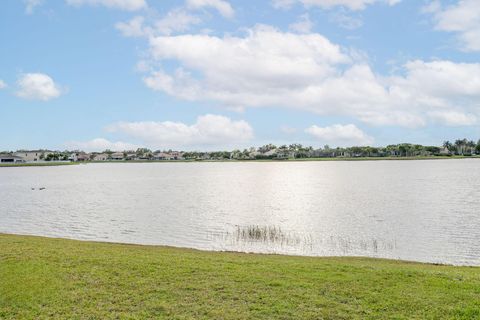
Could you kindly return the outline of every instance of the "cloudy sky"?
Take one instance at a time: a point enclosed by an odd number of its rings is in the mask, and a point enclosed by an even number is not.
[[[444,139],[467,138],[477,140],[480,136],[480,0],[474,0],[250,0],[11,0],[0,4],[0,149],[36,148],[101,150],[106,149],[128,149],[143,146],[156,149],[210,150],[297,142],[314,146],[379,145],[406,142],[439,145]]]

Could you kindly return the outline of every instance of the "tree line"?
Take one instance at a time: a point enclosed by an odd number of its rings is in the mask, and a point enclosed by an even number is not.
[[[480,155],[480,140],[476,142],[465,139],[458,139],[452,142],[450,141],[444,141],[442,146],[434,146],[406,143],[394,144],[383,147],[362,146],[342,147],[331,147],[327,145],[316,149],[311,146],[305,146],[299,143],[295,143],[288,145],[281,145],[267,144],[257,148],[253,147],[242,150],[238,149],[231,151],[190,151],[180,152],[182,159],[206,160],[209,159],[228,159],[251,160],[293,158],[314,158],[337,157],[353,158],[356,157],[411,157],[434,156],[465,156]],[[147,148],[140,148],[136,150],[128,150],[121,151],[126,160],[132,159],[151,160],[155,159],[155,154],[162,152],[167,154],[175,152],[171,150],[163,151],[153,151]],[[72,154],[80,154],[85,152],[79,150],[71,151],[47,151],[40,156],[40,160],[50,161],[67,160],[71,159]],[[115,151],[105,150],[102,152],[96,152],[88,154],[89,160],[93,160],[97,154],[106,154],[109,159]]]

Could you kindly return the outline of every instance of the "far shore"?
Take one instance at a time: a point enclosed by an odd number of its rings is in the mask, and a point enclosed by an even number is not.
[[[60,166],[77,165],[80,163],[78,162],[57,162],[51,161],[53,162],[37,162],[17,163],[0,163],[0,167],[37,167],[56,166]]]
[[[71,165],[109,163],[107,164],[117,163],[168,163],[190,163],[213,162],[229,162],[233,163],[238,162],[299,162],[332,161],[396,161],[433,160],[464,159],[480,159],[480,156],[419,156],[415,157],[342,157],[320,158],[306,158],[284,159],[246,159],[242,160],[232,159],[217,159],[197,160],[193,159],[173,160],[118,160],[96,161],[72,162],[46,162],[12,163],[0,163],[0,167],[14,167],[59,166]]]

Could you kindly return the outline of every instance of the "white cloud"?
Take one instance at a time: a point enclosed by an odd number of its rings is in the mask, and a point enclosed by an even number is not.
[[[293,31],[295,31],[299,33],[309,33],[312,29],[314,25],[310,18],[308,14],[301,15],[298,21],[294,23],[289,25],[289,29]]]
[[[350,116],[372,125],[396,125],[408,127],[425,126],[429,118],[427,112],[440,111],[450,111],[453,107],[460,112],[476,114],[479,106],[480,92],[480,64],[470,63],[456,63],[448,61],[410,61],[400,68],[397,75],[385,77],[374,73],[368,64],[359,60],[354,53],[348,52],[319,34],[304,34],[284,33],[267,26],[259,26],[248,31],[245,37],[196,35],[150,37],[150,49],[153,61],[158,64],[165,60],[176,61],[180,66],[170,73],[159,69],[148,74],[144,79],[145,84],[151,88],[185,100],[196,101],[211,101],[229,108],[262,107],[282,107],[303,110],[322,115]]]
[[[253,130],[247,122],[243,121],[234,121],[227,117],[218,115],[207,114],[199,117],[195,123],[190,125],[180,122],[173,122],[169,121],[161,122],[122,122],[107,127],[107,131],[124,134],[129,137],[143,141],[148,146],[155,148],[168,148],[214,146],[218,147],[223,146],[229,146],[247,142],[253,138]]]
[[[325,9],[330,9],[334,7],[344,7],[351,10],[363,10],[369,5],[377,3],[381,3],[390,5],[392,6],[402,1],[400,0],[272,0],[272,3],[275,8],[288,9],[292,6],[297,3],[301,3],[306,7],[319,7]]]
[[[25,13],[28,14],[33,14],[36,7],[41,5],[43,2],[43,0],[24,0],[25,5],[26,5],[25,9]]]
[[[123,10],[130,11],[134,11],[142,9],[147,7],[147,4],[145,0],[66,0],[67,4],[75,6],[89,5],[94,6],[104,6],[110,8]]]
[[[117,29],[126,37],[140,37],[148,35],[148,30],[145,29],[144,22],[144,17],[140,16],[136,16],[129,21],[127,22],[120,22],[116,24],[115,23],[116,30]]]
[[[0,79],[0,89],[3,89],[7,87],[7,85],[4,81]]]
[[[170,11],[167,15],[160,19],[156,20],[154,24],[155,30],[161,34],[169,35],[174,32],[182,32],[187,30],[193,25],[201,23],[201,19],[189,13],[183,9],[175,9]]]
[[[198,9],[202,8],[209,7],[216,9],[222,16],[229,18],[233,17],[235,13],[234,9],[232,7],[229,2],[222,0],[187,0],[187,7],[191,8],[192,9]]]
[[[442,31],[452,32],[457,34],[462,49],[466,51],[480,51],[480,1],[476,0],[460,0],[454,5],[443,7],[439,1],[433,1],[422,11],[434,14],[435,29]]]
[[[91,152],[100,152],[105,150],[120,151],[131,150],[135,150],[140,147],[134,144],[119,141],[117,142],[112,142],[106,139],[102,138],[97,138],[92,140],[83,142],[79,142],[73,141],[66,144],[67,149],[74,150],[81,150]]]
[[[348,62],[350,58],[341,51],[339,46],[332,44],[329,40],[318,34],[299,35],[290,33],[282,33],[269,27],[261,26],[249,31],[245,38],[227,36],[223,38],[205,35],[183,35],[172,37],[161,37],[151,38],[150,42],[152,55],[155,60],[172,59],[178,60],[185,69],[201,72],[205,78],[207,88],[190,77],[189,73],[181,69],[171,76],[160,71],[145,80],[151,88],[167,91],[173,94],[196,99],[198,94],[214,95],[210,98],[229,101],[232,94],[252,93],[250,105],[264,104],[255,98],[256,94],[261,99],[261,95],[277,93],[273,91],[288,89],[293,90],[307,85],[318,78],[324,79],[335,72],[334,65]],[[177,81],[190,82],[187,87],[182,88]],[[213,91],[218,90],[218,95]],[[269,92],[265,92],[266,86]],[[245,99],[241,99],[243,105]]]
[[[477,124],[477,117],[472,114],[466,114],[461,112],[453,111],[445,111],[443,112],[439,111],[435,111],[429,113],[430,118],[439,123],[449,126],[469,126]]]
[[[62,93],[62,91],[58,85],[54,81],[51,77],[45,74],[39,73],[28,73],[20,76],[17,82],[18,88],[16,95],[19,97],[32,100],[38,100],[47,101],[51,99],[59,97]]]
[[[336,124],[334,125],[325,127],[321,127],[314,125],[306,129],[305,132],[311,135],[318,140],[323,143],[327,143],[334,144],[337,146],[366,145],[370,145],[374,142],[373,138],[365,133],[353,124],[342,125],[340,124]]]
[[[203,23],[202,17],[191,12],[207,7],[211,7],[217,10],[225,17],[233,17],[234,11],[228,2],[221,0],[187,0],[184,6],[176,7],[169,11],[163,16],[159,17],[154,9],[150,10],[148,17],[141,16],[137,16],[126,22],[119,22],[114,25],[125,37],[152,37],[160,35],[171,35],[175,33],[186,32],[193,26]],[[71,1],[85,1],[83,0],[68,0]],[[208,33],[207,29],[202,33]]]
[[[202,21],[199,17],[190,13],[186,10],[182,8],[175,8],[167,13],[165,16],[147,22],[145,18],[141,16],[137,16],[126,22],[118,22],[115,26],[125,37],[151,37],[157,35],[170,35],[174,33],[187,31],[194,25],[201,23]]]
[[[360,28],[363,24],[362,20],[358,18],[356,18],[344,12],[344,10],[340,10],[339,12],[336,12],[331,15],[330,19],[341,27],[345,29],[351,30]]]

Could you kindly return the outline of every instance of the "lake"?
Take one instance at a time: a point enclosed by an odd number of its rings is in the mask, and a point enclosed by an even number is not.
[[[87,240],[175,246],[201,249],[317,256],[366,256],[460,265],[480,265],[480,159],[461,160],[288,162],[207,162],[185,163],[112,163],[71,166],[0,168],[0,233],[26,234]]]

